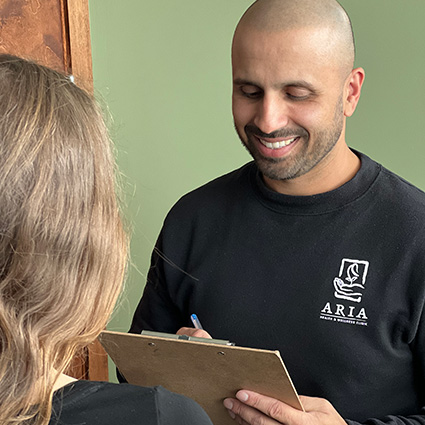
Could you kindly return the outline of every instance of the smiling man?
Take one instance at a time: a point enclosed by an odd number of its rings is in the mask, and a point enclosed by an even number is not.
[[[361,68],[352,70],[354,59],[354,42],[350,22],[345,12],[334,2],[308,2],[309,10],[307,16],[303,2],[261,1],[255,3],[246,13],[238,26],[234,37],[232,53],[233,83],[233,112],[236,129],[242,142],[254,158],[266,184],[277,192],[296,195],[307,195],[324,192],[337,188],[354,176],[360,167],[360,160],[345,144],[345,118],[353,114],[359,98],[364,72]]]
[[[365,155],[348,148],[345,137],[346,121],[356,110],[364,77],[363,68],[354,68],[354,41],[349,17],[335,0],[258,0],[244,14],[235,31],[232,52],[233,82],[233,113],[236,131],[254,161],[184,196],[168,214],[154,251],[147,284],[133,321],[131,332],[139,332],[143,329],[208,336],[203,331],[190,329],[190,313],[197,313],[205,329],[216,338],[229,339],[242,346],[279,350],[304,404],[306,412],[298,412],[283,403],[242,389],[235,398],[223,402],[233,418],[251,424],[325,425],[356,424],[425,424],[425,316],[425,194]]]

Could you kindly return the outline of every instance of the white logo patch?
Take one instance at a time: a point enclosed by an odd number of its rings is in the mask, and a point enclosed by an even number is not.
[[[369,266],[369,262],[359,260],[343,259],[340,268],[339,277],[336,277],[333,282],[335,290],[334,294],[336,298],[342,299],[358,303],[360,303],[362,298],[363,292],[365,288],[366,278]]]
[[[368,261],[349,259],[343,258],[341,264],[338,277],[335,277],[333,281],[334,294],[335,298],[351,302],[342,304],[337,302],[326,302],[325,306],[321,309],[320,315],[320,319],[354,325],[360,325],[367,326],[368,320],[365,308],[360,305],[365,287],[369,265]],[[351,306],[350,303],[356,303]]]

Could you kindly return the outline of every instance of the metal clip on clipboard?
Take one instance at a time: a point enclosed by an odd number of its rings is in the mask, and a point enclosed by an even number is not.
[[[141,335],[157,337],[172,339],[176,339],[190,341],[201,342],[213,344],[232,346],[236,344],[227,340],[196,337],[185,335],[181,335],[166,333],[143,330],[141,333]]]

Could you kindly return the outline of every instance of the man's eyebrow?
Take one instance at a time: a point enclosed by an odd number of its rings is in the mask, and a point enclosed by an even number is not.
[[[233,80],[233,84],[240,85],[250,85],[254,86],[259,87],[259,85],[252,81],[247,80],[245,79],[237,78]]]

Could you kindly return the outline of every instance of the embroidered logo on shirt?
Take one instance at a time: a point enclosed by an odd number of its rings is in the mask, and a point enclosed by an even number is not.
[[[344,300],[344,303],[340,302],[327,302],[321,310],[320,319],[355,325],[360,325],[367,326],[368,319],[365,308],[360,306],[364,292],[369,265],[368,261],[350,259],[344,258],[342,260],[338,276],[333,279],[334,297],[339,300]]]
[[[369,262],[360,260],[342,259],[341,265],[338,277],[335,277],[333,282],[335,290],[334,294],[336,298],[342,299],[355,302],[360,303],[362,298],[363,292],[365,288],[366,278],[369,266]]]

